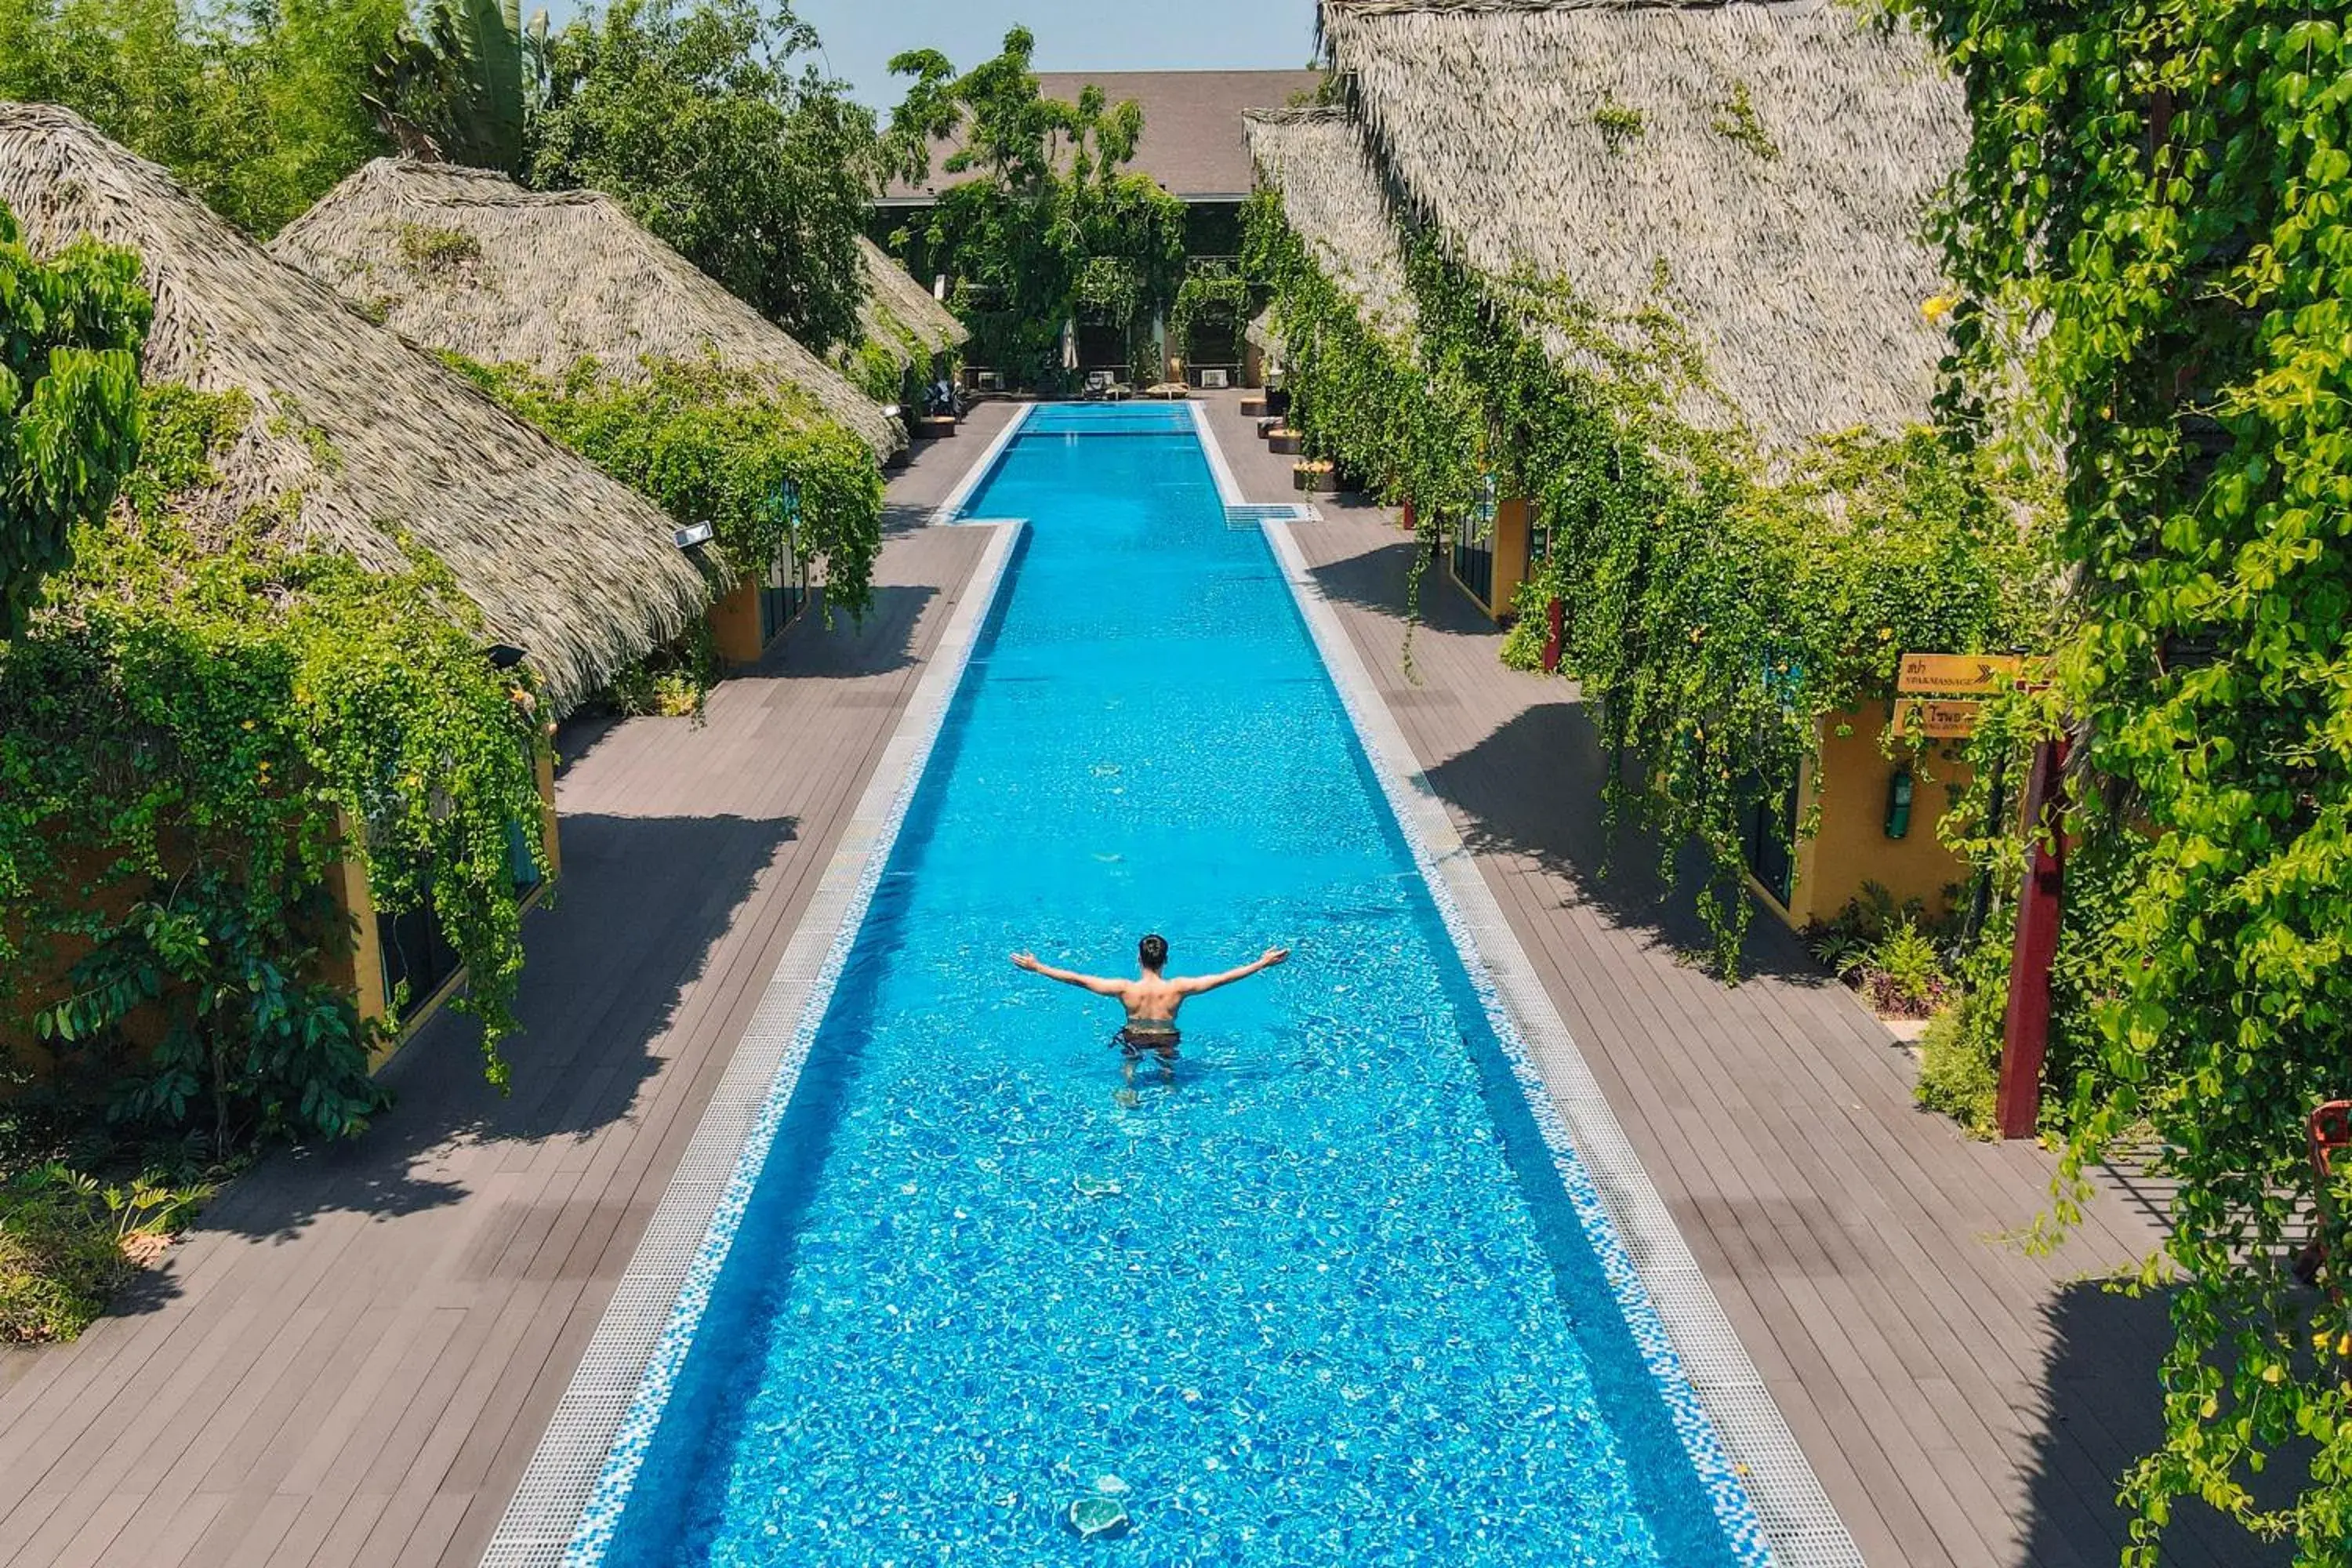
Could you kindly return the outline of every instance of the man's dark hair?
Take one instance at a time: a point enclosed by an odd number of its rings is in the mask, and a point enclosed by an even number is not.
[[[1139,956],[1141,966],[1148,970],[1157,971],[1162,969],[1168,962],[1169,947],[1166,939],[1157,934],[1148,934],[1139,942]]]

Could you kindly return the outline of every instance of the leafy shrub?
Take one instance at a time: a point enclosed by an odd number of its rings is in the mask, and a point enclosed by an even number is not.
[[[1921,1039],[1922,1065],[1915,1092],[1918,1104],[1949,1116],[1974,1136],[1989,1139],[1996,1134],[1995,1112],[2004,993],[1980,991],[1969,994],[1934,1016]]]
[[[1916,1018],[1928,1016],[1949,992],[1951,984],[1940,963],[1936,943],[1914,923],[1907,921],[1871,948],[1863,964],[1865,989],[1875,1009],[1884,1016]]]
[[[727,568],[735,575],[759,573],[789,543],[801,559],[825,559],[825,606],[862,614],[869,602],[872,564],[879,552],[883,484],[873,453],[798,388],[773,388],[715,363],[651,362],[643,379],[626,382],[608,374],[593,356],[579,360],[558,380],[517,365],[486,366],[453,354],[443,358],[509,409],[662,507],[681,522],[709,522]],[[796,513],[782,502],[787,489],[798,495]]]
[[[1521,614],[1506,633],[1499,655],[1500,659],[1506,668],[1525,672],[1536,672],[1541,670],[1543,651],[1547,637],[1547,629],[1541,618]]]
[[[217,868],[205,867],[167,882],[125,914],[117,933],[73,968],[69,996],[36,1015],[36,1033],[62,1050],[119,1024],[138,1008],[160,1007],[170,1024],[144,1066],[121,1080],[111,1114],[119,1119],[177,1128],[198,1109],[209,1111],[211,1152],[221,1159],[247,1137],[352,1136],[387,1100],[370,1074],[371,1031],[344,993],[300,978],[319,956],[314,950],[287,946],[287,932],[247,916],[246,888]],[[324,929],[333,915],[323,887],[297,897],[317,907],[297,919],[301,928]]]
[[[1860,892],[1827,922],[1815,921],[1803,934],[1817,961],[1843,979],[1872,956],[1873,950],[1898,928],[1921,922],[1925,904],[1915,897],[1898,902],[1888,889],[1874,880],[1864,880]]]
[[[126,1185],[111,1185],[54,1163],[36,1166],[0,1184],[0,1343],[71,1340],[103,1310],[109,1298],[127,1277],[155,1256],[210,1194],[209,1186],[173,1187],[145,1176]]]

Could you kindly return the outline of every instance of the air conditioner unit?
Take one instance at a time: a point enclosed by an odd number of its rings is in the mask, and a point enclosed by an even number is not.
[[[1226,389],[1229,385],[1228,372],[1223,368],[1203,370],[1201,374],[1201,384],[1204,389],[1220,390]]]

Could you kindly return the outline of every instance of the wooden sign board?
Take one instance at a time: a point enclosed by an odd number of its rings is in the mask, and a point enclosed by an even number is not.
[[[1897,691],[1902,694],[1934,694],[1945,696],[1982,696],[2011,687],[2023,675],[2023,660],[2016,656],[1907,653],[1903,656],[1898,672]]]
[[[1898,699],[1895,705],[1894,731],[1898,738],[1949,739],[1968,737],[1976,731],[1983,704],[1974,700],[1940,700]]]

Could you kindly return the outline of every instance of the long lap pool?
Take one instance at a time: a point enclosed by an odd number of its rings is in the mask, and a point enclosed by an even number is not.
[[[1193,425],[1181,408],[1036,409],[964,510],[1027,523],[604,1559],[635,1568],[695,1564],[1551,1564],[1705,1568],[1744,1561],[1725,1523],[1739,1510],[1706,1483],[1610,1281],[1262,531],[1229,520]],[[1223,969],[1285,944],[1290,963],[1188,1005],[1176,1080],[1121,1097],[1113,1005],[1013,969],[1015,949],[1064,966],[1129,974],[1145,932],[1165,933],[1177,972]]]

